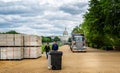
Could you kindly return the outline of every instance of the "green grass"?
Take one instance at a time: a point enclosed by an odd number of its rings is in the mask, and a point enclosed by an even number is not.
[[[45,51],[44,47],[45,49],[45,44],[43,44],[41,49],[43,54]],[[50,49],[52,49],[52,45],[50,45]]]
[[[45,44],[43,44],[41,49],[42,51],[43,54],[45,51],[44,46],[45,48]],[[59,47],[63,45],[61,43],[57,44],[59,45]],[[52,50],[52,45],[50,45],[50,49]]]

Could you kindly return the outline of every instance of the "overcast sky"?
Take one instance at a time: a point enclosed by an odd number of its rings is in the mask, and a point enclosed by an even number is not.
[[[0,32],[5,32],[11,30],[16,30],[18,32],[28,34],[35,34],[47,36],[50,35],[62,35],[63,32],[65,28],[65,26],[70,34],[72,30],[72,29],[76,26],[83,22],[83,18],[82,18],[85,12],[87,11],[88,7],[88,0],[0,0]]]

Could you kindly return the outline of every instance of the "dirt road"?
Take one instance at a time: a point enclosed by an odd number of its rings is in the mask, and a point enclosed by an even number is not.
[[[60,47],[60,50],[63,51],[63,55],[62,59],[63,57],[62,64],[62,70],[48,70],[47,65],[47,59],[45,58],[45,54],[41,55],[43,56],[37,59],[27,59],[19,61],[0,61],[0,73],[120,73],[120,52],[110,52],[94,49],[88,48],[87,52],[85,53],[72,53],[69,48],[69,46],[64,46]]]

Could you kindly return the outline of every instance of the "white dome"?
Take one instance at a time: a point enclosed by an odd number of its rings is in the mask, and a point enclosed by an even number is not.
[[[68,35],[68,33],[65,27],[65,32],[64,30],[63,35]]]

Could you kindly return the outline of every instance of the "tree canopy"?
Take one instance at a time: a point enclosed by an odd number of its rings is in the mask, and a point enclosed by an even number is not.
[[[54,39],[53,39],[50,37],[48,37],[42,36],[42,42],[50,42],[57,41],[61,41],[59,37],[57,36],[56,35]]]
[[[80,24],[78,27],[77,25],[74,29],[73,27],[72,33],[80,34],[84,34],[82,29]]]
[[[52,41],[51,37],[46,37],[42,36],[42,42],[52,42]]]
[[[61,41],[59,37],[57,35],[54,39],[54,41]]]
[[[91,43],[93,45],[97,45],[95,46],[102,47],[107,45],[110,46],[120,46],[120,1],[118,0],[90,0],[88,12],[84,15],[84,24],[83,22],[82,27],[85,33],[87,40],[87,42]]]
[[[9,30],[11,31],[4,32],[0,32],[0,34],[20,34],[18,32],[14,30]]]
[[[89,3],[89,8],[85,15],[84,16],[84,21],[81,26],[82,27],[78,27],[78,26],[73,29],[73,32],[81,33],[80,29],[82,29],[82,33],[83,31],[86,38],[87,41],[86,41],[88,45],[93,47],[96,46],[97,48],[101,48],[105,46],[120,46],[120,0],[90,0]]]

